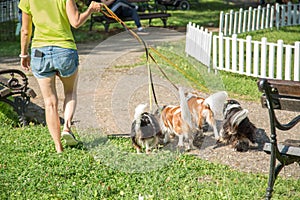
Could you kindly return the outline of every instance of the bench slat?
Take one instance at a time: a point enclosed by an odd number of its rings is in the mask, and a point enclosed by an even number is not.
[[[300,157],[300,146],[296,147],[297,146],[290,146],[281,144],[277,144],[278,149],[281,154],[295,156]],[[269,143],[265,143],[263,150],[268,153],[272,152],[271,151],[271,144]]]
[[[300,112],[300,99],[296,97],[294,98],[290,97],[292,98],[280,97],[279,95],[278,100],[279,105],[274,106],[274,109],[277,109],[289,111]],[[263,96],[261,98],[261,103],[263,108],[266,108],[266,98],[267,97]],[[281,107],[278,107],[279,106]]]
[[[4,88],[0,88],[0,97],[3,97],[9,94],[10,94],[11,90],[9,88],[5,87]]]
[[[272,79],[268,79],[268,81],[271,85],[273,87],[277,88],[278,92],[283,95],[296,96],[300,97],[300,82],[296,81],[277,80]]]

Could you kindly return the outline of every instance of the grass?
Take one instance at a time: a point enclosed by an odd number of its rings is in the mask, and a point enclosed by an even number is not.
[[[7,199],[129,199],[138,199],[139,195],[147,199],[237,199],[262,199],[264,195],[267,179],[266,175],[246,173],[239,172],[223,165],[213,163],[200,159],[196,160],[194,156],[167,152],[159,152],[151,156],[139,155],[135,154],[128,139],[120,138],[107,138],[100,143],[97,148],[81,149],[67,148],[63,154],[54,153],[52,141],[46,127],[40,126],[32,126],[15,129],[8,126],[0,126],[1,145],[0,158],[0,199]],[[298,199],[300,195],[300,187],[299,180],[278,178],[275,189],[274,199]],[[155,162],[155,157],[166,156],[159,162]],[[144,171],[133,171],[139,169],[145,165]],[[97,136],[92,142],[98,139],[102,136]],[[153,168],[146,168],[147,164]],[[85,146],[89,146],[87,140]],[[95,160],[92,156],[98,156]]]
[[[274,30],[268,29],[257,31],[247,33],[239,34],[238,37],[241,38],[246,38],[246,36],[250,35],[252,38],[252,40],[260,41],[262,37],[266,37],[268,41],[268,42],[277,43],[278,40],[283,40],[285,44],[288,44],[293,45],[296,41],[300,41],[300,37],[298,33],[299,33],[300,29],[300,26],[285,26],[287,27],[283,27],[278,30],[276,28],[272,29]]]

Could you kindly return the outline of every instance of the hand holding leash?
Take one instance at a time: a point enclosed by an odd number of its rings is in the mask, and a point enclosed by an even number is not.
[[[99,3],[95,1],[92,1],[90,4],[88,9],[89,9],[91,13],[100,12],[101,12],[101,10],[104,4],[103,3]]]

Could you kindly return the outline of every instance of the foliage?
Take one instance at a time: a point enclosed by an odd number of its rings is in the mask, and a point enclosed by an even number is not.
[[[18,117],[16,113],[14,111],[12,107],[7,105],[6,103],[2,102],[0,102],[0,126],[12,126],[14,127],[18,125]]]

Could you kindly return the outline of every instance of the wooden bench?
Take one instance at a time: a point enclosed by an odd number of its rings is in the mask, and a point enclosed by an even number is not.
[[[292,81],[288,81],[265,79],[260,79],[258,83],[259,90],[263,93],[261,100],[262,106],[267,108],[269,113],[270,125],[270,143],[266,143],[263,150],[271,155],[270,162],[269,175],[268,186],[266,192],[266,199],[271,199],[274,185],[276,179],[278,175],[283,168],[288,165],[297,162],[299,165],[300,159],[300,141],[289,139],[281,144],[277,141],[277,130],[285,131],[289,131],[297,124],[300,122],[300,115],[295,116],[289,123],[283,124],[277,119],[275,109],[282,110],[300,112],[300,82]],[[277,160],[278,164],[276,165]]]
[[[30,97],[35,98],[36,96],[35,92],[30,88],[28,86],[28,80],[26,76],[22,71],[15,69],[1,69],[0,72],[0,101],[4,102],[12,106],[14,110],[18,115],[20,121],[22,125],[27,125],[27,121],[25,115],[27,107],[30,101]]]
[[[151,25],[152,19],[160,19],[163,23],[163,27],[167,27],[167,20],[171,15],[172,14],[166,12],[166,10],[159,10],[152,8],[149,4],[149,0],[127,0],[132,3],[136,3],[139,7],[138,12],[140,19],[141,20],[148,20],[149,26]],[[90,24],[89,30],[91,31],[93,27],[94,23],[99,22],[104,25],[105,30],[107,33],[109,29],[109,25],[112,23],[118,23],[117,21],[104,15],[100,13],[95,13],[91,15]],[[126,21],[133,21],[133,17],[120,17],[121,20],[125,22]]]

